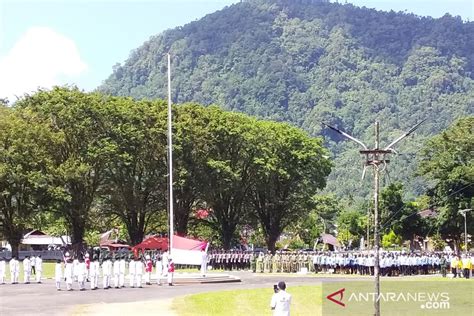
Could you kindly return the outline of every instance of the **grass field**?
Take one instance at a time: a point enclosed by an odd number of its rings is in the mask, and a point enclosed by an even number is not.
[[[381,293],[396,296],[396,301],[381,299],[381,306],[383,315],[471,315],[474,308],[474,280],[454,279],[447,279],[440,277],[393,279],[382,279],[381,284]],[[353,295],[373,293],[373,280],[361,281],[331,282],[313,286],[288,286],[287,290],[292,296],[291,315],[372,315],[373,307],[373,301],[357,301]],[[260,289],[227,291],[204,293],[177,298],[172,302],[172,309],[179,315],[272,315],[269,305],[273,290],[269,289]],[[335,296],[344,302],[345,306],[340,306],[328,300],[326,296],[344,288],[344,297]],[[438,295],[442,292],[447,298],[447,305],[439,305],[443,298],[439,295],[436,299],[426,298],[430,295]],[[409,292],[416,301],[401,299],[407,297]],[[427,306],[426,302],[435,303]]]
[[[271,297],[273,293],[273,288],[268,289],[236,290],[197,294],[178,298],[173,301],[172,308],[178,315],[188,316],[195,315],[272,315],[269,305]],[[321,286],[297,286],[288,288],[288,292],[292,294],[292,315],[316,315],[320,314],[321,306]]]

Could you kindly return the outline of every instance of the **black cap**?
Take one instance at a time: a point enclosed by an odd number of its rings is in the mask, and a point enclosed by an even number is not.
[[[286,283],[284,281],[280,281],[279,283],[278,281],[278,288],[281,290],[285,290],[286,288]]]

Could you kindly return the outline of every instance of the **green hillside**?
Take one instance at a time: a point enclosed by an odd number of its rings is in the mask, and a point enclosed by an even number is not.
[[[390,181],[401,181],[406,184],[408,194],[413,196],[423,192],[426,185],[422,179],[415,176],[417,153],[427,138],[443,130],[457,118],[474,113],[474,24],[449,15],[436,19],[403,13],[389,12],[312,0],[252,0],[236,4],[191,23],[155,36],[133,51],[125,63],[115,65],[112,75],[97,89],[115,95],[127,95],[136,98],[166,98],[166,53],[171,52],[173,59],[173,100],[180,103],[190,101],[206,104],[216,104],[224,108],[278,121],[287,121],[305,129],[313,135],[324,135],[335,159],[335,166],[326,190],[340,195],[357,197],[366,196],[371,188],[369,176],[361,183],[360,178],[362,166],[357,147],[321,126],[321,120],[334,125],[372,145],[373,141],[373,122],[378,119],[381,123],[382,146],[424,118],[428,119],[414,135],[396,147],[400,154],[392,157]]]

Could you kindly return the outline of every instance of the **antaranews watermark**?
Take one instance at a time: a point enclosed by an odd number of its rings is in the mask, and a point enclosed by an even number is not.
[[[474,308],[473,295],[473,284],[469,282],[460,282],[430,281],[409,281],[396,280],[392,281],[383,281],[379,296],[373,290],[373,282],[367,281],[329,282],[323,284],[322,311],[324,315],[364,315],[373,308],[374,302],[379,301],[383,315],[415,315],[429,312],[430,316],[439,315],[451,315],[470,314]]]

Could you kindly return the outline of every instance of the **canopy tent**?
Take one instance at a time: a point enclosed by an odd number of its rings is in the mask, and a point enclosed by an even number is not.
[[[140,243],[133,247],[133,250],[146,250],[144,249],[153,250],[160,250],[164,251],[168,250],[168,238],[166,238],[155,236],[151,236]]]
[[[173,235],[173,247],[171,250],[171,257],[176,264],[200,265],[202,260],[202,249],[207,253],[208,244],[206,241],[202,241]],[[151,250],[160,250],[164,251],[168,250],[168,238],[166,238],[155,236],[151,236],[143,241],[143,242],[133,247],[133,251],[136,253],[141,250],[142,251],[146,249]]]

